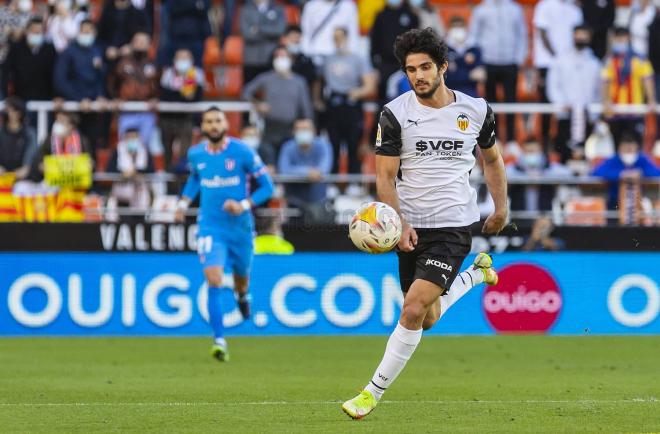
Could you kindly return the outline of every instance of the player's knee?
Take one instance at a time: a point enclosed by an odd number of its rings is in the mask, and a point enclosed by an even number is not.
[[[209,287],[221,287],[222,285],[222,275],[219,273],[206,273],[206,280]]]
[[[408,302],[405,302],[402,311],[402,316],[411,321],[417,322],[424,318],[427,312],[428,308],[425,304],[420,301],[416,300],[412,300]]]

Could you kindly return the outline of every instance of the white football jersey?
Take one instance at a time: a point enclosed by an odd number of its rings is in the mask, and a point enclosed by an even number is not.
[[[375,150],[377,155],[400,157],[400,168],[396,183],[402,216],[415,228],[442,228],[467,226],[479,220],[475,189],[469,184],[469,173],[475,164],[475,149],[477,145],[484,149],[492,147],[495,141],[495,122],[492,110],[484,99],[472,97],[454,90],[455,101],[442,108],[437,109],[422,105],[412,90],[385,105],[380,116]]]

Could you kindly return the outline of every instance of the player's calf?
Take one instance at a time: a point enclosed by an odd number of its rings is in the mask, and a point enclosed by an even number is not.
[[[436,302],[431,305],[427,312],[422,325],[423,330],[428,330],[432,328],[435,323],[439,320],[440,316],[440,298]]]

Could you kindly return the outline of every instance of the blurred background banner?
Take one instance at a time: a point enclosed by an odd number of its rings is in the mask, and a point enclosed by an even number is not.
[[[206,292],[196,255],[183,253],[158,254],[154,253],[0,253],[0,335],[208,335],[206,322]],[[660,253],[583,253],[503,253],[495,257],[502,283],[494,287],[477,287],[450,311],[438,327],[427,333],[452,334],[536,333],[567,334],[660,334]],[[257,256],[253,265],[253,321],[242,323],[231,292],[224,292],[227,311],[224,320],[232,335],[285,335],[388,334],[394,326],[399,314],[402,298],[397,278],[395,254],[369,255],[354,253],[299,253],[289,256]],[[474,258],[468,257],[464,265]]]

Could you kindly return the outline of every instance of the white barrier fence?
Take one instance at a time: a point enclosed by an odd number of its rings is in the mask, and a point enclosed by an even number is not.
[[[212,106],[216,106],[227,112],[248,112],[252,121],[256,120],[258,116],[252,103],[244,101],[204,101],[191,103],[159,102],[155,107],[158,112],[169,113],[199,113]],[[48,113],[60,109],[68,111],[80,111],[80,103],[73,101],[68,101],[58,105],[52,101],[28,101],[27,110],[37,113],[37,135],[39,142],[45,139],[48,133]],[[495,113],[528,114],[557,114],[564,111],[564,107],[548,103],[491,103],[491,107]],[[152,110],[153,106],[146,102],[131,101],[117,102],[108,100],[107,102],[93,102],[90,107],[90,111],[146,112]],[[617,114],[626,114],[647,115],[649,111],[649,106],[642,104],[636,105],[613,105],[613,112]],[[591,116],[603,113],[603,104],[592,104],[585,108]],[[365,110],[372,112],[378,110],[378,105],[373,102],[367,102],[364,106]],[[4,102],[0,100],[0,109],[4,109]],[[655,107],[656,112],[660,113],[660,104]]]

